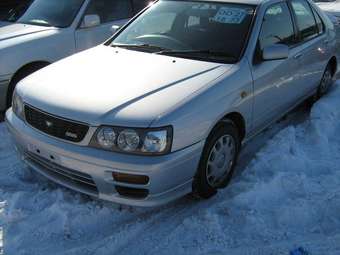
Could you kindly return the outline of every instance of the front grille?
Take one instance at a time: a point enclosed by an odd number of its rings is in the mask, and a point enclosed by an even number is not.
[[[25,117],[28,124],[37,129],[49,135],[66,140],[74,142],[81,142],[86,135],[89,129],[87,125],[71,121],[54,116],[43,112],[27,105],[25,105]]]
[[[38,155],[34,154],[30,152],[25,152],[26,160],[30,163],[38,167],[40,171],[44,172],[45,174],[53,179],[57,179],[62,183],[69,184],[67,185],[72,186],[81,190],[85,193],[92,195],[97,195],[98,191],[95,183],[90,175],[74,170],[61,166],[57,164]]]

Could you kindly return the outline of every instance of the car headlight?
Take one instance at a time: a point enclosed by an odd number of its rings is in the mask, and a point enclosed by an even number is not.
[[[170,152],[171,148],[173,131],[171,127],[143,129],[141,128],[127,128],[115,127],[103,126],[99,127],[91,139],[90,146],[97,148],[118,152],[128,153],[132,154],[149,155],[163,155]]]
[[[332,22],[335,26],[339,26],[340,24],[340,17],[331,13],[327,12],[326,13],[327,15]]]
[[[14,90],[14,93],[12,99],[12,109],[15,114],[21,119],[24,120],[24,104],[22,98]]]
[[[96,138],[99,145],[104,148],[109,149],[114,146],[116,138],[116,134],[114,130],[112,128],[108,127],[103,127],[105,128],[101,128],[97,134]]]
[[[119,133],[119,135],[117,141],[118,148],[124,151],[134,151],[138,148],[140,141],[140,137],[136,131],[131,129],[126,129]]]
[[[331,19],[333,23],[335,26],[339,26],[340,24],[340,17],[339,16],[335,16],[333,17],[335,18]]]

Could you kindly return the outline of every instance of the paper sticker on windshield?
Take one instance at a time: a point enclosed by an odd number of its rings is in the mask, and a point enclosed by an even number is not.
[[[247,11],[243,9],[239,8],[221,7],[218,11],[216,15],[212,18],[213,21],[221,23],[232,24],[239,24],[243,21],[247,14]]]
[[[217,6],[216,5],[204,3],[205,4],[196,4],[192,6],[192,9],[199,10],[216,10],[217,8]]]

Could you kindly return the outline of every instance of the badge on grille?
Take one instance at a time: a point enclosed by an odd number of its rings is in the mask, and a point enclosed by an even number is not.
[[[67,131],[65,134],[65,136],[76,139],[78,138],[78,135],[74,133]]]
[[[45,123],[48,128],[52,127],[53,125],[54,124],[50,121],[46,120]]]

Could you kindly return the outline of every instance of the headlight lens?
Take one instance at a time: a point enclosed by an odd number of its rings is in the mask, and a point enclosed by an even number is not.
[[[134,151],[138,148],[140,140],[140,138],[136,131],[135,131],[131,129],[127,129],[120,132],[117,142],[118,146],[121,150],[131,152],[129,151]]]
[[[143,152],[157,152],[164,151],[167,145],[167,132],[163,130],[161,131],[152,131],[147,133],[145,137],[144,142],[142,149]]]
[[[98,133],[97,134],[97,138],[98,144],[102,147],[106,149],[110,149],[111,148],[115,145],[116,135],[115,130],[114,132],[113,128],[107,127],[103,127],[105,128],[100,129]]]
[[[24,118],[24,104],[22,98],[14,91],[13,97],[12,100],[12,109],[15,114],[21,119],[23,120]]]
[[[112,151],[128,153],[132,154],[149,155],[162,155],[170,152],[171,148],[172,138],[172,127],[157,128],[155,129],[129,128],[113,127],[103,126],[98,128],[93,137],[90,143],[90,146],[98,148]]]

